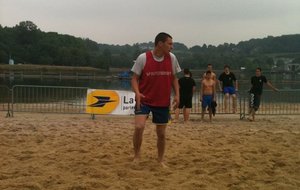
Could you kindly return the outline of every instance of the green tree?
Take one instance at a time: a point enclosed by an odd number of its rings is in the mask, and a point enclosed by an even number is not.
[[[109,49],[105,49],[103,52],[103,59],[102,68],[108,71],[109,71],[110,66],[112,63],[112,58],[111,51]]]
[[[38,31],[37,27],[33,22],[29,21],[22,21],[24,22],[20,22],[15,28],[16,28],[17,35],[17,39],[20,44],[24,44],[24,45],[28,44],[32,44],[36,42],[37,38]]]

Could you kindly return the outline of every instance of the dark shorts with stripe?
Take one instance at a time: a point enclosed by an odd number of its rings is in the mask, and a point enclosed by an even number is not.
[[[252,93],[250,93],[249,102],[249,106],[250,108],[254,108],[255,112],[256,111],[259,109],[260,103],[261,95],[256,94]]]
[[[146,105],[141,104],[141,106],[140,110],[135,109],[135,115],[149,115],[151,111],[153,117],[152,118],[152,122],[159,125],[163,125],[168,123],[170,114],[169,111],[169,107],[157,107]]]

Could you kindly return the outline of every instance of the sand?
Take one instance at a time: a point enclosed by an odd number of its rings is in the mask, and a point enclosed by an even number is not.
[[[133,116],[96,116],[96,120],[91,120],[89,115],[15,113],[15,118],[5,118],[5,113],[0,111],[0,189],[17,190],[61,189],[72,190],[109,189],[212,189],[220,190],[227,189],[233,190],[246,189],[252,190],[257,189],[265,190],[272,189],[289,190],[300,189],[300,116],[257,116],[257,121],[251,122],[240,120],[238,115],[217,115],[212,123],[206,122],[200,122],[198,115],[193,115],[189,124],[177,123],[171,123],[167,130],[167,141],[165,159],[169,168],[165,169],[159,166],[156,160],[157,155],[155,126],[149,120],[145,129],[141,162],[137,164],[132,162],[133,150],[132,146]]]

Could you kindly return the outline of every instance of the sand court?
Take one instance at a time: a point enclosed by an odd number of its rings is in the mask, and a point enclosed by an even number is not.
[[[132,163],[133,153],[132,141],[133,127],[133,116],[96,116],[96,120],[91,120],[89,115],[63,114],[42,114],[16,113],[14,118],[5,118],[5,113],[1,111],[0,126],[0,189],[75,189],[233,189],[300,189],[300,116],[257,116],[257,121],[251,122],[240,120],[238,115],[218,115],[213,118],[213,123],[204,122],[200,123],[200,115],[192,115],[189,124],[177,123],[171,123],[167,129],[167,140],[165,160],[169,168],[165,169],[160,167],[156,160],[157,155],[155,127],[149,119],[145,130],[140,163]]]

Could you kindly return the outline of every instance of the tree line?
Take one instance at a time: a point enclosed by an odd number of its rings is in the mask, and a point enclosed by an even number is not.
[[[86,66],[108,70],[111,68],[130,68],[133,64],[133,62],[139,54],[153,48],[153,42],[137,43],[130,45],[111,45],[98,43],[89,39],[78,38],[73,36],[54,32],[43,32],[32,21],[23,21],[13,27],[2,27],[0,24],[0,63],[7,63],[9,58],[14,59],[15,63],[64,66]],[[249,69],[253,69],[258,66],[264,69],[270,69],[274,63],[274,58],[279,57],[284,57],[291,58],[295,62],[300,63],[300,34],[286,35],[275,37],[271,36],[261,39],[253,39],[246,41],[239,42],[238,44],[226,43],[216,46],[203,44],[202,46],[197,45],[190,48],[181,43],[175,42],[173,51],[176,55],[182,68],[199,69],[204,69],[209,62],[217,69],[222,69],[225,64],[229,65],[234,69],[238,69],[242,67]]]

